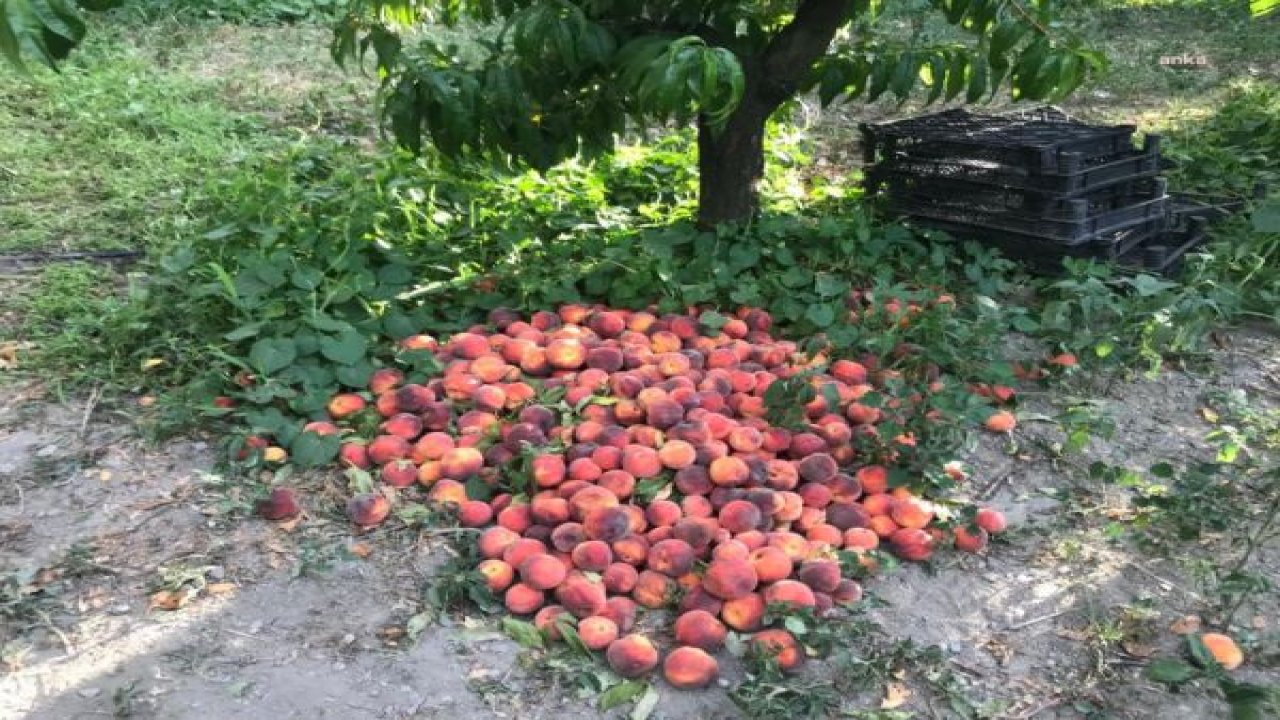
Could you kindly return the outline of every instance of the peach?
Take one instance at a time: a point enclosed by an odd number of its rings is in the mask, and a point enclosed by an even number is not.
[[[988,508],[982,508],[977,511],[975,518],[975,522],[981,529],[993,534],[1003,532],[1007,527],[1007,522],[1003,514],[998,511]]]
[[[514,568],[520,568],[526,559],[540,555],[547,555],[547,546],[543,541],[533,538],[521,537],[506,547],[502,555],[502,559]]]
[[[357,394],[350,393],[336,395],[332,398],[327,405],[327,410],[330,416],[335,419],[343,419],[351,416],[363,410],[368,405],[363,397]]]
[[[636,444],[630,444],[623,450],[622,469],[639,479],[655,477],[662,473],[663,465],[657,451],[650,447]]]
[[[759,582],[763,584],[776,582],[790,577],[793,569],[793,562],[787,554],[777,547],[765,546],[751,551],[750,560],[756,571]]]
[[[631,530],[631,517],[628,511],[618,506],[591,509],[587,512],[582,522],[587,538],[594,540],[601,540],[607,543],[611,543],[629,534]]]
[[[724,624],[708,611],[699,609],[695,609],[682,613],[674,623],[674,637],[679,644],[700,648],[709,652],[716,652],[722,647],[727,635],[727,629]]]
[[[619,629],[614,620],[601,616],[592,616],[581,620],[578,624],[577,631],[585,646],[593,650],[604,650],[618,637]]]
[[[657,388],[651,388],[641,392],[639,399],[645,409],[646,424],[661,430],[665,430],[681,422],[684,418],[684,408],[676,401],[666,398],[662,398],[645,402],[644,394]]]
[[[921,500],[914,498],[894,499],[890,507],[890,516],[896,524],[903,528],[923,529],[933,520],[933,511]]]
[[[856,527],[845,530],[843,538],[843,545],[847,550],[864,551],[874,550],[878,547],[880,536],[874,531],[866,527]]]
[[[712,560],[748,560],[750,557],[751,549],[746,545],[734,539],[719,543],[712,551]]]
[[[586,361],[587,350],[580,340],[569,338],[562,338],[550,341],[545,348],[546,359],[552,368],[564,370],[575,370],[582,367]]]
[[[418,415],[423,420],[424,428],[435,431],[441,431],[447,429],[453,417],[451,404],[446,401],[428,403]]]
[[[706,593],[699,582],[697,586],[686,589],[679,603],[678,607],[681,612],[687,612],[693,610],[703,610],[714,616],[719,615],[724,605],[723,601]]]
[[[339,456],[340,464],[347,467],[353,467],[367,470],[373,465],[368,456],[367,449],[365,445],[353,442],[349,442],[341,445],[339,452]]]
[[[490,348],[488,339],[484,336],[476,333],[464,332],[453,336],[445,343],[445,350],[454,356],[468,360],[474,360],[489,352]]]
[[[613,373],[622,369],[624,365],[624,354],[619,348],[602,346],[593,348],[587,351],[585,362],[587,367],[601,370],[608,373]]]
[[[741,632],[748,632],[757,630],[761,627],[766,609],[766,605],[762,595],[754,592],[736,599],[725,601],[720,612],[720,617],[727,626]]]
[[[529,504],[531,518],[535,523],[552,527],[557,527],[569,521],[570,514],[568,501],[558,496],[541,494],[534,497]]]
[[[478,547],[482,556],[488,559],[500,559],[508,548],[521,538],[518,534],[506,528],[499,526],[494,526],[483,531],[478,538]]]
[[[621,468],[623,450],[610,444],[604,444],[594,449],[591,453],[590,457],[593,462],[603,470],[607,472],[613,470],[617,470]]]
[[[680,506],[674,502],[666,499],[653,501],[646,507],[646,518],[651,526],[672,526],[682,518],[682,512]]]
[[[869,524],[871,516],[863,506],[854,502],[833,502],[825,508],[826,522],[841,531],[846,531],[852,528],[863,528]]]
[[[743,597],[751,593],[758,584],[758,577],[752,564],[745,560],[716,560],[708,565],[703,581],[703,586],[708,593],[723,600],[731,600]]]
[[[842,579],[836,588],[830,595],[834,603],[844,606],[848,606],[856,604],[863,598],[863,590],[861,585],[854,580],[846,579]]]
[[[895,499],[892,495],[885,493],[875,493],[866,496],[862,499],[861,504],[864,510],[871,516],[890,516]]]
[[[580,521],[584,521],[587,514],[595,510],[616,507],[620,504],[618,499],[613,493],[606,489],[591,485],[587,485],[574,492],[569,499],[571,516]]]
[[[496,594],[504,591],[513,584],[515,573],[511,566],[499,559],[486,559],[477,566],[477,570],[484,579],[489,589]]]
[[[505,390],[496,385],[481,385],[471,394],[470,399],[478,410],[494,413],[505,410],[508,398]]]
[[[714,459],[709,466],[709,476],[713,484],[722,487],[736,487],[745,484],[750,477],[750,469],[746,462],[736,456],[727,456]]]
[[[533,624],[548,640],[557,641],[562,640],[561,624],[567,624],[572,628],[575,624],[575,619],[566,609],[559,605],[552,604],[545,606],[538,610],[533,619]]]
[[[650,545],[644,536],[632,534],[610,543],[616,559],[636,567],[643,565],[646,561]]]
[[[609,593],[620,594],[628,594],[632,592],[638,581],[638,571],[631,565],[621,562],[614,562],[604,569],[602,576],[602,581]]]
[[[346,507],[349,518],[357,525],[364,527],[372,527],[381,523],[390,515],[391,505],[387,498],[379,493],[363,493],[352,498],[348,502]]]
[[[793,563],[803,561],[808,557],[810,550],[810,544],[806,538],[795,533],[782,531],[771,533],[768,539],[769,546],[774,547],[782,551],[791,559]]]
[[[572,572],[556,589],[556,600],[575,616],[581,618],[597,615],[605,608],[607,598],[604,586],[601,581],[592,579],[578,572]]]
[[[658,458],[663,467],[674,470],[680,470],[692,466],[697,460],[697,452],[694,446],[684,440],[667,440],[658,450]]]
[[[523,534],[533,523],[530,505],[525,504],[513,504],[498,512],[497,521],[499,525],[518,534]]]
[[[442,432],[429,432],[417,440],[411,448],[409,456],[414,462],[419,464],[429,461],[436,461],[442,459],[445,453],[457,446],[450,435]]]
[[[594,572],[603,572],[613,561],[613,553],[608,543],[598,540],[590,540],[577,544],[573,549],[571,555],[574,566],[580,570]]]
[[[550,539],[551,544],[558,552],[570,552],[579,544],[586,541],[585,531],[581,524],[574,522],[565,522],[558,525],[553,529]]]
[[[717,661],[703,649],[685,646],[677,648],[667,655],[663,663],[663,677],[676,689],[689,690],[706,688],[717,679],[719,669]]]
[[[488,525],[493,519],[493,509],[488,503],[478,500],[464,500],[458,503],[458,518],[460,526],[470,528],[479,528]],[[465,493],[465,486],[462,491]]]
[[[515,583],[506,590],[504,597],[504,603],[508,610],[517,615],[525,615],[534,613],[542,607],[545,601],[545,595],[543,591],[529,586],[523,583]]]
[[[1243,653],[1235,641],[1227,635],[1216,633],[1206,633],[1201,635],[1199,639],[1215,660],[1219,664],[1226,670],[1230,671],[1239,667],[1244,661]]]
[[[763,656],[772,658],[782,671],[792,671],[798,668],[804,658],[804,652],[793,635],[786,630],[778,629],[771,629],[761,631],[752,636],[751,643],[752,649]]]
[[[706,469],[699,465],[694,465],[677,470],[674,478],[676,489],[686,496],[695,496],[704,495],[710,492],[714,486]]]
[[[894,553],[905,560],[914,561],[922,561],[928,558],[932,552],[934,540],[930,534],[921,529],[909,528],[901,528],[893,532],[889,538],[889,544]]]
[[[788,461],[772,459],[765,462],[766,485],[775,490],[793,490],[799,483],[799,474],[794,464]]]
[[[394,435],[379,435],[366,448],[368,458],[373,464],[382,465],[408,457],[411,451],[411,446],[405,438]]]
[[[827,443],[823,438],[816,434],[807,432],[793,435],[791,439],[788,451],[792,457],[798,458],[802,459],[812,454],[824,452],[827,447]]]
[[[397,369],[391,368],[381,368],[376,370],[371,374],[368,385],[368,388],[372,394],[376,396],[388,391],[395,389],[400,383],[404,381],[404,374]]]
[[[642,677],[657,667],[659,659],[658,650],[647,637],[636,634],[629,634],[616,640],[608,646],[605,654],[607,663],[613,671],[624,678],[633,679]]]
[[[813,608],[816,604],[814,592],[809,586],[796,580],[784,579],[771,584],[764,590],[763,595],[766,605],[771,606],[777,604],[785,605],[794,608]]]
[[[669,576],[653,570],[645,570],[638,573],[637,581],[631,593],[632,599],[639,605],[651,609],[663,607],[667,604],[676,591],[677,585]]]
[[[964,552],[975,553],[981,552],[986,546],[988,541],[988,535],[987,531],[981,528],[972,531],[962,526],[954,528],[954,544],[957,549]]]
[[[760,528],[764,520],[764,516],[759,507],[750,501],[744,500],[732,500],[724,505],[720,510],[718,517],[721,526],[733,534],[744,532]]]
[[[694,516],[682,519],[672,526],[672,536],[689,544],[695,553],[700,555],[707,550],[715,538],[715,534],[719,524],[707,518]]]
[[[474,447],[458,447],[446,452],[441,459],[441,469],[444,477],[455,480],[465,480],[478,474],[484,466],[484,458],[481,452]]]
[[[1012,431],[1016,427],[1017,423],[1016,417],[1013,413],[1004,410],[1000,410],[988,417],[984,423],[984,427],[988,430],[995,433],[1007,433]]]
[[[832,479],[838,472],[838,465],[829,453],[816,453],[804,457],[797,465],[797,469],[801,478],[808,483],[825,483]]]
[[[880,537],[886,539],[892,536],[899,528],[888,515],[873,515],[870,521],[868,527]]]
[[[598,615],[612,620],[622,633],[629,632],[634,625],[637,613],[637,606],[630,598],[621,596],[609,597],[604,608]]]
[[[418,384],[409,384],[401,387],[394,392],[395,405],[402,413],[420,413],[426,409],[428,405],[438,400],[435,392],[428,387]],[[465,386],[473,383],[478,386],[479,381],[468,376],[458,376],[457,382]]]
[[[649,550],[647,565],[649,569],[671,577],[678,577],[687,573],[692,569],[696,556],[694,549],[688,543],[683,540],[672,538],[655,543]]]
[[[470,363],[469,371],[485,384],[490,385],[504,381],[512,369],[500,354],[488,353],[475,359]]]
[[[746,426],[733,429],[726,438],[727,443],[734,451],[743,452],[752,452],[761,448],[763,444],[763,434],[758,430],[752,427]]]
[[[295,490],[288,487],[278,487],[272,489],[268,497],[258,502],[256,508],[259,514],[265,519],[274,521],[285,520],[295,517],[301,512],[301,507]]]
[[[839,564],[832,560],[810,560],[803,563],[798,570],[796,575],[798,580],[818,592],[830,593],[834,591],[841,579],[840,568]]]

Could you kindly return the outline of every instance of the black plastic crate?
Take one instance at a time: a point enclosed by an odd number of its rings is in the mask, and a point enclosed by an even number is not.
[[[874,168],[867,175],[868,187],[875,187],[875,192],[889,196],[892,205],[903,207],[942,205],[969,211],[1018,215],[1023,217],[1079,220],[1111,212],[1145,200],[1165,195],[1167,184],[1163,178],[1144,178],[1113,184],[1091,192],[1075,195],[1060,195],[1017,188],[991,186],[954,179],[914,175],[896,170]]]
[[[892,211],[912,218],[944,221],[972,228],[976,231],[992,230],[1013,232],[1039,237],[1048,242],[1069,247],[1094,242],[1101,236],[1147,222],[1158,221],[1163,229],[1167,214],[1169,200],[1167,196],[1160,194],[1108,211],[1082,217],[1066,218],[1032,218],[1013,213],[985,212],[980,209],[941,202],[919,202],[888,197],[887,207]]]
[[[1071,246],[1065,246],[1036,235],[1014,232],[976,228],[972,226],[924,218],[911,218],[915,225],[942,230],[959,239],[976,241],[999,250],[1007,257],[1026,263],[1038,270],[1047,272],[1060,271],[1063,258],[1094,259],[1101,261],[1114,261],[1162,234],[1165,229],[1164,218],[1158,218],[1115,231],[1100,233],[1087,242]]]
[[[958,109],[886,123],[861,125],[864,153],[868,163],[902,154],[925,160],[976,160],[1022,168],[1031,173],[1075,172],[1080,163],[1110,158],[1133,151],[1134,125],[1101,126],[1084,124],[1071,119],[1054,108],[1042,109],[1006,115],[981,115]]]
[[[878,171],[946,180],[951,180],[1058,195],[1075,195],[1094,192],[1114,185],[1157,176],[1161,172],[1159,150],[1160,136],[1147,134],[1142,148],[1091,161],[1083,156],[1068,153],[1059,158],[1057,173],[1032,173],[1025,168],[986,161],[961,158],[924,158],[901,153],[885,158],[875,166]],[[875,188],[868,185],[869,190],[874,192]]]
[[[1199,218],[1192,218],[1182,227],[1165,231],[1155,237],[1128,250],[1115,260],[1118,265],[1132,271],[1154,273],[1173,277],[1181,273],[1185,265],[1185,255],[1207,240],[1209,221]]]

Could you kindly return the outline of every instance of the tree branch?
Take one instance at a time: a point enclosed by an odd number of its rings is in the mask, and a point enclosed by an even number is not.
[[[824,55],[839,29],[849,18],[851,0],[804,0],[792,20],[767,46],[762,57],[760,87],[764,100],[777,106],[794,95],[817,60]]]

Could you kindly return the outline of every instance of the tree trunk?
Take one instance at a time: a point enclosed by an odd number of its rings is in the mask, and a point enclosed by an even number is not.
[[[744,104],[717,133],[704,119],[698,122],[699,199],[698,226],[704,229],[711,229],[720,224],[744,222],[751,219],[758,207],[758,186],[763,176],[764,166],[764,135],[768,113],[754,110],[748,107],[744,98]]]

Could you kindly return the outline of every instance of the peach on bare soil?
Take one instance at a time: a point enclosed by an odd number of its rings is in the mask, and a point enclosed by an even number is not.
[[[1199,639],[1212,656],[1224,669],[1229,671],[1234,670],[1240,666],[1244,660],[1243,654],[1237,643],[1228,635],[1217,633],[1203,633]]]
[[[477,566],[477,570],[484,579],[489,589],[496,594],[503,592],[513,584],[515,576],[515,571],[511,566],[499,559],[486,559]]]
[[[934,539],[929,533],[921,529],[907,528],[901,528],[893,532],[889,538],[889,544],[894,553],[905,560],[914,561],[922,561],[926,559],[932,554]]]
[[[716,659],[701,648],[684,646],[677,648],[667,655],[663,663],[663,675],[667,682],[677,689],[688,690],[706,688],[717,679],[719,667]]]
[[[574,626],[576,620],[563,606],[552,604],[545,606],[538,610],[533,619],[533,624],[548,640],[559,641],[563,637],[559,626],[564,623]]]
[[[890,507],[890,516],[899,527],[907,528],[922,529],[928,526],[933,518],[933,511],[922,501],[917,498],[902,498],[894,500]]]
[[[727,635],[727,628],[715,615],[705,610],[695,609],[682,613],[675,622],[673,629],[675,640],[682,645],[686,645],[700,648],[709,652],[716,652],[722,647]]]
[[[275,521],[290,519],[297,516],[302,510],[295,490],[288,487],[278,487],[272,489],[268,497],[257,503],[257,511],[265,519]]]
[[[1007,433],[1013,430],[1017,424],[1016,417],[1013,413],[1004,410],[1000,410],[988,417],[984,423],[984,427],[991,432],[1000,433]]]
[[[352,522],[361,527],[370,527],[377,526],[385,520],[390,512],[391,506],[386,497],[379,493],[364,493],[351,498],[346,505],[347,513]]]
[[[777,663],[779,668],[784,671],[792,671],[798,668],[804,659],[804,653],[798,642],[792,634],[785,630],[779,629],[770,629],[758,632],[751,638],[751,643],[755,651],[767,657],[772,657]]]
[[[458,506],[467,501],[466,487],[460,482],[446,478],[442,478],[431,486],[428,497],[433,504]]]
[[[525,615],[537,612],[543,605],[545,601],[545,595],[543,591],[532,587],[524,583],[515,583],[506,590],[504,597],[505,606],[513,613],[519,615]]]
[[[608,597],[604,609],[600,611],[599,616],[608,618],[616,624],[620,633],[630,632],[635,623],[638,607],[630,598],[621,596]]]
[[[976,523],[981,529],[993,534],[1003,532],[1007,527],[1007,522],[1003,514],[993,509],[987,508],[982,508],[977,511],[975,518]]]
[[[556,600],[578,618],[582,618],[600,614],[606,605],[607,597],[605,587],[601,581],[592,579],[578,572],[571,572],[566,578],[556,589]]]
[[[724,602],[719,614],[725,625],[740,632],[748,632],[757,630],[761,627],[766,609],[766,604],[762,594],[753,592],[738,598]]]
[[[630,679],[642,677],[657,667],[659,660],[658,650],[647,637],[636,634],[629,634],[618,639],[609,645],[606,651],[606,660],[611,668],[620,676]]]
[[[987,531],[979,527],[974,530],[969,530],[963,526],[959,526],[954,529],[954,544],[957,549],[964,552],[975,553],[981,552],[986,546],[988,541],[988,535]]]
[[[352,393],[347,393],[334,396],[327,405],[327,410],[330,416],[335,419],[343,419],[351,416],[359,412],[365,408],[367,404],[362,396]]]
[[[342,465],[362,469],[368,469],[373,465],[369,458],[366,446],[359,443],[350,442],[344,444],[340,447],[339,456]]]
[[[381,480],[389,486],[401,488],[412,486],[417,480],[419,469],[412,461],[405,459],[391,461],[382,467],[379,473]]]

